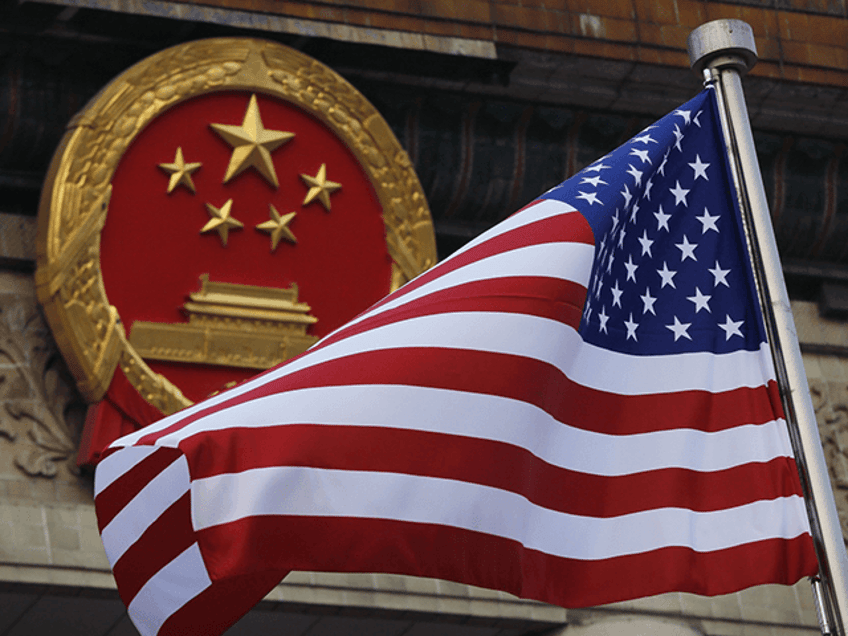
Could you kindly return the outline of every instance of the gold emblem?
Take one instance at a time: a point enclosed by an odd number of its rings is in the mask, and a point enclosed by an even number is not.
[[[331,206],[330,195],[337,190],[341,189],[342,185],[336,182],[327,180],[326,175],[326,164],[322,164],[318,172],[314,177],[302,173],[300,177],[310,188],[303,202],[303,206],[307,205],[317,198],[322,204],[326,211],[330,212]]]
[[[281,216],[273,204],[269,204],[270,212],[270,220],[257,225],[256,229],[270,234],[271,240],[271,252],[275,251],[281,239],[283,238],[292,243],[297,243],[297,239],[288,226],[292,219],[296,216],[296,212],[291,212]]]
[[[203,165],[199,162],[185,163],[181,147],[177,147],[173,163],[164,163],[158,164],[161,169],[170,174],[169,183],[167,187],[167,193],[172,193],[177,186],[183,185],[193,193],[197,193],[191,177],[192,173],[199,169]]]
[[[201,291],[190,294],[190,301],[183,306],[189,317],[189,324],[171,324],[137,321],[133,324],[129,342],[143,359],[208,364],[217,364],[257,369],[267,369],[286,359],[300,354],[317,341],[317,337],[306,335],[306,328],[318,320],[309,314],[310,306],[298,301],[298,289],[296,284],[286,290],[209,281],[208,274],[201,278]]]
[[[273,162],[293,133],[265,128],[256,95],[281,100],[308,113],[333,133],[351,153],[370,182],[382,210],[385,244],[392,262],[390,291],[436,263],[436,250],[432,222],[423,192],[408,157],[381,116],[363,96],[335,72],[308,56],[276,43],[253,39],[221,38],[186,43],[160,52],[136,64],[110,83],[72,120],[48,172],[40,203],[36,289],[51,329],[84,397],[91,403],[102,399],[118,366],[144,399],[167,415],[191,403],[165,376],[153,372],[126,335],[124,322],[107,297],[101,269],[101,235],[109,210],[113,177],[125,151],[150,123],[168,110],[198,96],[246,92],[252,95],[240,124],[220,118],[210,129],[233,149],[223,179],[228,185],[237,175],[253,167],[275,190],[279,188]],[[298,299],[298,288],[262,291],[257,301],[251,286],[227,287],[229,283],[206,281],[184,306],[189,323],[166,324],[149,351],[144,344],[145,320],[135,320],[132,339],[151,360],[167,348],[183,361],[185,339],[190,331],[204,360],[226,360],[222,364],[265,366],[253,353],[227,353],[225,343],[238,335],[222,329],[224,324],[239,325],[239,332],[252,334],[253,342],[283,341],[289,353],[307,345],[305,330],[315,319]],[[187,162],[183,150],[194,160],[194,152],[182,144],[176,149],[172,163],[154,163],[169,176],[168,193],[184,187],[194,195],[193,175],[200,167],[197,162]],[[232,199],[219,208],[208,202],[206,233],[217,232],[223,246],[241,222],[232,217]],[[269,220],[254,227],[270,235],[272,252],[282,240],[296,242],[290,228],[295,213],[281,215],[272,207]],[[327,211],[339,183],[327,179],[334,171],[326,163],[304,183]],[[185,219],[193,222],[189,207]]]
[[[223,181],[226,183],[249,167],[253,167],[270,183],[276,188],[279,184],[270,153],[295,136],[290,132],[268,130],[264,128],[255,94],[252,95],[241,126],[218,124],[211,124],[211,128],[221,136],[234,149]]]
[[[230,229],[234,230],[243,228],[243,223],[231,216],[231,211],[233,200],[229,199],[226,203],[218,208],[206,202],[206,206],[210,219],[199,232],[206,233],[214,230],[218,233],[223,246],[226,247],[228,240],[228,233]]]

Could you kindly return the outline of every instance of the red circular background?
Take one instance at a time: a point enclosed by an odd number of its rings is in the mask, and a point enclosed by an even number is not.
[[[223,184],[232,149],[208,124],[242,125],[251,92],[232,91],[202,95],[178,104],[155,119],[133,140],[116,169],[108,215],[101,237],[101,267],[107,298],[117,309],[128,334],[134,322],[188,323],[182,308],[190,292],[199,290],[199,276],[208,272],[211,281],[285,288],[295,281],[299,287],[299,301],[308,303],[319,322],[308,330],[317,337],[327,334],[385,295],[390,290],[391,260],[387,252],[381,207],[369,180],[351,151],[319,120],[288,102],[268,96],[256,95],[265,129],[294,132],[295,137],[271,153],[279,184],[276,189],[252,167]],[[241,381],[258,371],[226,367],[148,361],[152,369],[170,379],[191,400],[198,401],[232,380]],[[301,205],[308,190],[299,174],[314,176],[325,163],[327,179],[343,184],[332,196],[329,213],[317,199],[305,206]],[[197,194],[180,185],[170,194],[166,193],[170,176],[157,165],[174,162],[177,146],[182,148],[185,163],[202,162],[202,166],[192,174]],[[299,241],[295,245],[283,239],[272,254],[270,236],[254,228],[269,219],[269,204],[273,204],[281,215],[298,212],[288,226]],[[231,215],[245,225],[242,229],[230,231],[226,248],[216,232],[199,233],[210,218],[205,203],[219,208],[232,198]]]

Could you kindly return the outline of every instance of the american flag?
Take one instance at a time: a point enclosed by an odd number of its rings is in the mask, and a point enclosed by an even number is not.
[[[319,342],[301,357],[113,443],[97,470],[95,492],[102,538],[130,616],[142,634],[221,633],[291,570],[389,572],[454,580],[569,607],[589,606],[671,591],[718,595],[762,583],[792,583],[817,571],[810,532],[724,154],[712,91],[708,89]]]

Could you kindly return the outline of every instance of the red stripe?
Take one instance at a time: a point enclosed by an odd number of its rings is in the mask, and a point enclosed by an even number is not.
[[[771,381],[767,387],[743,388],[714,394],[704,390],[665,394],[626,396],[594,390],[572,382],[553,366],[535,359],[506,354],[454,349],[404,348],[363,352],[301,370],[195,414],[161,432],[153,433],[143,438],[139,443],[148,443],[210,413],[266,396],[304,388],[375,384],[419,386],[498,396],[526,402],[544,410],[557,420],[577,428],[615,435],[632,434],[681,428],[713,432],[745,424],[762,424],[779,417],[775,410],[776,385]]]
[[[223,633],[260,601],[287,575],[289,571],[270,571],[266,568],[259,568],[256,573],[230,578],[217,582],[189,601],[167,619],[158,631],[158,636],[209,636]]]
[[[139,591],[150,578],[193,544],[195,540],[191,519],[191,507],[190,492],[187,492],[153,522],[137,541],[129,548],[113,566],[113,571],[122,600],[128,606]]]
[[[644,510],[672,507],[701,511],[713,511],[790,495],[802,495],[794,460],[779,457],[767,463],[751,463],[725,470],[708,472],[671,468],[617,477],[597,476],[560,468],[543,461],[525,449],[501,442],[427,432],[368,427],[290,425],[270,428],[247,429],[241,428],[213,431],[188,441],[180,447],[193,458],[192,473],[195,479],[265,467],[294,466],[409,474],[455,480],[489,486],[521,495],[533,503],[556,511],[584,516],[611,517]]]
[[[387,302],[403,296],[427,283],[464,266],[491,256],[528,246],[558,242],[564,242],[594,245],[594,236],[590,225],[579,212],[565,212],[560,215],[539,220],[514,229],[496,236],[453,256],[420,275],[389,296],[374,304],[368,311],[381,306]]]
[[[179,450],[168,448],[161,448],[138,463],[100,492],[95,498],[98,527],[100,533],[124,507],[153,479],[175,461],[182,454]]]
[[[710,595],[727,594],[750,586],[768,583],[792,584],[818,570],[809,534],[789,540],[766,540],[714,552],[698,553],[688,548],[670,547],[643,553],[595,561],[560,558],[524,548],[514,541],[477,532],[429,524],[367,519],[312,517],[265,517],[256,517],[206,529],[198,533],[201,549],[213,579],[220,580],[256,571],[287,570],[394,573],[445,579],[487,588],[504,590],[516,595],[568,607],[584,607],[674,591]]]
[[[316,351],[352,336],[386,325],[417,317],[458,312],[488,312],[517,313],[551,319],[573,327],[576,331],[579,327],[586,295],[586,288],[578,283],[554,278],[524,276],[473,281],[435,292],[404,305],[385,311],[344,328],[324,339],[309,351]]]
[[[388,324],[423,315],[432,315],[466,310],[493,311],[534,315],[560,321],[570,325],[576,329],[579,324],[586,289],[573,282],[541,277],[514,277],[492,281],[479,281],[429,295],[426,302],[418,301],[410,307],[400,307],[368,319],[321,343],[320,348],[338,340]],[[141,437],[135,445],[149,444],[211,413],[262,395],[267,395],[264,385],[238,397],[198,411],[161,430]],[[550,294],[554,300],[545,300],[545,294]],[[276,382],[286,382],[284,378]]]

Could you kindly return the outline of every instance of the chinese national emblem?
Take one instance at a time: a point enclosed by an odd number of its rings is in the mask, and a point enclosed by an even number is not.
[[[317,340],[434,263],[436,258],[432,223],[422,190],[406,155],[379,114],[351,85],[322,64],[282,45],[251,39],[216,39],[180,45],[140,62],[113,81],[75,118],[53,161],[42,198],[36,283],[50,326],[85,398],[92,404],[80,461],[91,462],[112,439],[303,352]]]

